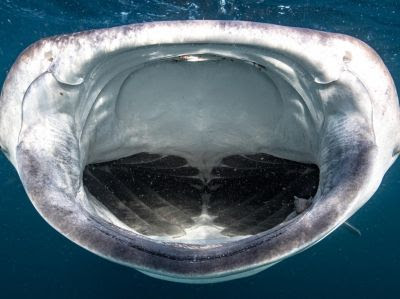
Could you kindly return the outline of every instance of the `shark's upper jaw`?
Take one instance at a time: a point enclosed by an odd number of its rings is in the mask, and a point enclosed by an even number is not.
[[[349,37],[300,29],[253,23],[204,21],[155,23],[122,27],[51,38],[39,42],[22,54],[7,78],[1,98],[0,142],[17,168],[30,199],[44,218],[64,235],[85,248],[114,261],[131,266],[159,278],[190,282],[222,281],[255,273],[316,243],[340,225],[371,197],[386,170],[395,159],[394,150],[399,144],[397,137],[391,139],[393,130],[399,124],[397,96],[389,74],[377,55],[362,43]],[[13,121],[18,128],[5,129]],[[35,67],[27,71],[26,62]]]

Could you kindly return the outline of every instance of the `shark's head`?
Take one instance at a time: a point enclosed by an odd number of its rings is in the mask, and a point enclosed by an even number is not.
[[[397,94],[391,77],[378,55],[361,41],[345,35],[248,22],[198,21],[178,21],[140,24],[52,37],[37,42],[22,53],[8,74],[0,99],[0,145],[17,170],[29,197],[41,215],[56,229],[75,243],[110,260],[133,267],[152,276],[169,280],[198,283],[228,280],[253,274],[303,250],[321,240],[355,213],[376,191],[384,174],[397,157],[400,139],[397,133],[400,121]]]

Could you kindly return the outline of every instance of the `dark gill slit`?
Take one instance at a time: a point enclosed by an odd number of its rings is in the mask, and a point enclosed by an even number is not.
[[[188,229],[203,225],[216,227],[220,234],[227,237],[253,235],[270,229],[296,214],[295,205],[295,198],[312,198],[317,191],[319,179],[319,170],[317,166],[278,158],[264,153],[249,155],[231,155],[226,157],[212,169],[208,180],[203,179],[197,168],[190,166],[184,158],[171,155],[165,156],[158,154],[140,153],[128,157],[108,162],[86,165],[83,178],[85,187],[98,202],[121,222],[136,232],[148,236],[156,236],[177,238],[185,235]]]

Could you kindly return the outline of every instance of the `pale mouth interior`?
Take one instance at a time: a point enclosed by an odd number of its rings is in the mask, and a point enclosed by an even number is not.
[[[147,49],[114,57],[94,70],[90,77],[103,85],[89,87],[97,93],[92,99],[93,105],[82,109],[82,115],[87,114],[82,140],[87,149],[87,163],[82,177],[88,201],[86,207],[92,215],[127,230],[160,241],[208,245],[234,241],[263,232],[288,222],[309,207],[318,188],[319,172],[315,162],[315,127],[318,111],[312,97],[301,80],[308,80],[307,73],[303,72],[299,75],[295,64],[266,56],[260,50],[252,49],[252,58],[246,57],[249,49],[237,47],[235,53],[226,51],[224,46],[192,45],[200,54],[181,54],[192,50],[189,44],[182,47],[175,46],[155,51]],[[144,53],[152,53],[151,59]]]

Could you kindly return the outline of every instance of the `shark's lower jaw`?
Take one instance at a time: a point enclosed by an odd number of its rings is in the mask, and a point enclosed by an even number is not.
[[[364,44],[350,37],[300,29],[252,23],[203,21],[142,24],[56,37],[40,41],[24,52],[10,71],[0,98],[0,144],[16,167],[30,199],[42,216],[61,233],[84,248],[113,261],[130,266],[155,277],[184,282],[216,282],[251,275],[315,244],[343,223],[372,196],[387,169],[397,157],[400,139],[392,134],[400,126],[396,92],[391,77],[377,55]]]

